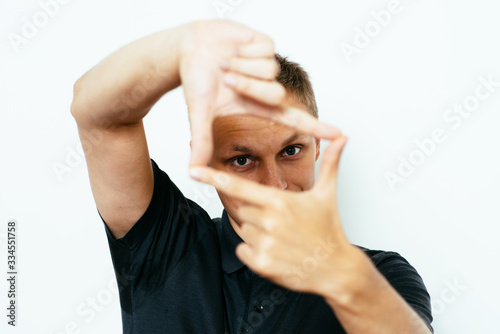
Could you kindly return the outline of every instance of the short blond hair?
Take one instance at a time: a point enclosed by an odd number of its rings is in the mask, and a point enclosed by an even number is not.
[[[306,106],[308,112],[310,112],[314,117],[318,118],[318,110],[313,89],[308,74],[298,63],[290,61],[285,57],[275,53],[275,57],[280,66],[280,71],[276,78],[276,80],[282,84],[293,99]]]

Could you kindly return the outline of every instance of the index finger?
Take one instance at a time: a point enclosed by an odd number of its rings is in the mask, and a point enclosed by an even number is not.
[[[265,186],[259,184],[255,182],[207,167],[197,167],[199,166],[190,168],[190,176],[198,181],[213,185],[218,190],[232,197],[246,202],[252,205],[259,206],[263,206],[268,203],[270,198],[275,198],[278,190]]]
[[[339,129],[331,125],[321,122],[307,111],[291,106],[282,104],[274,107],[268,107],[252,100],[247,100],[247,112],[256,116],[269,119],[291,127],[302,133],[311,135],[317,138],[322,139],[333,140],[342,134]],[[247,90],[246,95],[252,94],[250,90]]]
[[[333,126],[319,121],[316,117],[312,116],[309,112],[301,109],[289,106],[284,106],[282,112],[273,112],[269,114],[269,118],[278,122],[296,129],[302,133],[309,134],[317,138],[333,140],[341,134],[340,130]]]
[[[234,73],[231,73],[231,82],[226,82],[235,92],[247,98],[246,101],[247,113],[272,120],[294,128],[303,133],[313,135],[314,137],[332,140],[340,135],[340,131],[336,128],[330,125],[321,122],[308,111],[289,105],[286,100],[287,93],[283,85],[275,81],[271,81],[261,80]]]

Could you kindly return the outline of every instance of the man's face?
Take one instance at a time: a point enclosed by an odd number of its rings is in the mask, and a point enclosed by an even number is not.
[[[231,115],[217,118],[213,123],[214,143],[214,153],[211,164],[213,168],[227,172],[264,185],[284,190],[299,191],[309,190],[313,187],[315,179],[315,163],[319,155],[319,142],[312,136],[302,134],[293,129],[271,121],[247,115]],[[222,193],[218,194],[231,220],[233,220],[239,225],[236,210],[242,202],[231,198]]]

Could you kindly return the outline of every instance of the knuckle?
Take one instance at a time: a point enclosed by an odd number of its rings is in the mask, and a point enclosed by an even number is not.
[[[233,71],[238,71],[238,70],[240,67],[240,61],[239,59],[234,57],[230,57],[227,61],[227,64],[228,70]]]
[[[271,251],[274,244],[274,240],[271,236],[267,235],[264,235],[261,240],[261,250],[266,257],[267,258],[269,258],[270,251]]]
[[[264,228],[267,232],[271,232],[272,233],[275,229],[276,225],[274,220],[273,219],[269,217],[266,217],[262,219],[262,223]]]
[[[236,86],[235,85],[236,90],[241,92],[248,91],[251,89],[251,85],[250,81],[246,78],[240,75],[237,75],[238,78]]]
[[[270,203],[275,211],[281,211],[286,209],[286,206],[284,202],[281,198],[275,198],[271,200],[271,203]]]
[[[267,269],[270,263],[270,259],[268,255],[263,251],[260,251],[255,258],[254,266],[255,266],[257,270],[263,271]]]
[[[236,52],[237,56],[244,56],[250,54],[252,50],[252,45],[241,45],[236,47]]]

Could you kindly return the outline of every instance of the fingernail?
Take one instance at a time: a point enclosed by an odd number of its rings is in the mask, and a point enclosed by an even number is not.
[[[220,66],[223,70],[227,70],[228,68],[228,61],[225,59],[220,62]]]
[[[340,131],[336,128],[332,126],[324,124],[323,123],[320,129],[320,134],[325,138],[332,138],[332,139],[340,134]]]
[[[228,86],[233,87],[236,85],[236,80],[237,82],[236,76],[232,74],[228,74],[224,76],[224,81]]]

